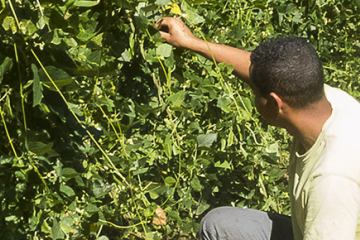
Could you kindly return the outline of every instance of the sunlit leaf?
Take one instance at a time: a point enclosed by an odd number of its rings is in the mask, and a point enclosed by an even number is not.
[[[207,147],[209,148],[216,139],[217,138],[217,134],[215,133],[211,133],[213,134],[201,134],[197,136],[197,140],[199,147]]]
[[[220,96],[218,99],[217,106],[221,108],[223,111],[228,112],[231,110],[228,107],[228,106],[232,101],[229,97],[225,96]]]
[[[166,44],[161,44],[156,50],[156,54],[160,56],[167,57],[169,57],[172,51],[172,47],[171,45],[164,43]]]
[[[188,20],[190,24],[194,25],[204,22],[205,20],[202,16],[198,15],[195,11],[191,10],[188,10],[184,13],[186,13],[186,19]]]
[[[185,99],[186,93],[185,91],[180,91],[173,95],[174,96],[169,97],[169,101],[171,101],[172,102],[174,107],[180,107]]]
[[[51,229],[52,233],[52,236],[54,240],[63,239],[64,239],[65,235],[61,229],[60,225],[57,220],[58,219],[54,218],[53,223],[53,225]]]
[[[3,20],[2,25],[5,30],[12,30],[12,33],[16,33],[17,32],[17,28],[14,17],[8,16]]]
[[[171,135],[169,134],[168,133],[165,139],[164,146],[163,144],[164,148],[165,154],[170,158],[172,154],[172,148]]]
[[[170,0],[156,0],[156,4],[160,5],[165,6],[169,4]]]
[[[230,169],[231,168],[229,163],[226,161],[225,161],[221,163],[220,162],[220,161],[217,162],[213,165],[216,167],[227,169]]]
[[[91,7],[95,6],[100,3],[100,0],[93,1],[87,0],[89,1],[83,0],[76,0],[74,4],[75,6],[82,7]]]
[[[202,189],[203,188],[197,176],[195,176],[191,181],[191,187],[196,191],[200,192]]]
[[[173,177],[166,177],[165,180],[165,185],[170,187],[174,185],[175,185],[176,181]]]
[[[60,188],[60,192],[62,192],[68,196],[69,197],[75,196],[75,194],[74,190],[70,187],[66,185],[61,185]]]
[[[100,240],[108,240],[110,239],[106,236],[101,236],[97,239]]]
[[[84,115],[83,114],[80,109],[79,109],[77,105],[70,103],[69,104],[70,109],[77,115],[80,116]]]
[[[197,207],[196,211],[196,215],[199,215],[206,211],[210,206],[210,204],[204,203],[199,203],[201,204]]]

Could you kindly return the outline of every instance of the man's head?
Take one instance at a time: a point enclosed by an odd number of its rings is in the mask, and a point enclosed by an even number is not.
[[[311,44],[300,38],[296,37],[287,37],[285,38],[278,38],[261,44],[251,53],[251,64],[250,71],[251,81],[257,97],[257,101],[261,103],[260,98],[267,99],[273,99],[275,106],[277,100],[272,98],[276,96],[293,109],[300,109],[305,108],[321,100],[324,96],[324,76],[321,62],[316,52]],[[259,109],[261,115],[267,115]],[[268,108],[264,110],[270,111]]]
[[[302,108],[318,101],[323,97],[324,74],[321,62],[316,52],[311,44],[300,38],[296,37],[281,38],[273,39],[258,46],[251,54],[251,79],[253,84],[258,88],[260,93],[263,97],[267,97],[272,91],[282,97],[291,107],[298,108]]]

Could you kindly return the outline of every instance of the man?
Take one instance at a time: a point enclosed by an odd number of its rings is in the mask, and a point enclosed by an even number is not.
[[[163,18],[157,24],[162,38],[174,46],[194,51],[210,59],[231,64],[234,68],[234,74],[250,85],[255,94],[256,108],[269,124],[285,128],[294,138],[289,167],[289,180],[292,215],[291,219],[284,216],[248,209],[225,207],[212,210],[202,220],[200,230],[200,239],[285,239],[308,240],[312,239],[335,240],[360,240],[360,140],[360,103],[343,91],[324,85],[324,76],[321,62],[316,52],[311,45],[301,38],[293,37],[274,39],[258,46],[253,53],[223,45],[207,42],[196,38],[180,19],[172,18]]]

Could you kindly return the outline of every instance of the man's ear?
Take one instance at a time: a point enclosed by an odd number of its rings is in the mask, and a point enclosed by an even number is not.
[[[285,103],[281,97],[277,94],[273,92],[272,91],[269,95],[269,101],[274,105],[274,109],[277,109],[278,114],[283,114],[283,110],[284,110]]]

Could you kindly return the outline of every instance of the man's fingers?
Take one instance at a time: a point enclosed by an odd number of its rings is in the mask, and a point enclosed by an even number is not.
[[[162,32],[169,33],[170,29],[169,30],[169,25],[167,23],[166,19],[162,18],[163,19],[158,20],[155,25],[156,27],[160,32],[160,33]]]
[[[160,33],[162,39],[166,40],[167,42],[169,40],[170,36],[170,34],[162,31],[158,32]]]
[[[165,17],[167,18],[162,18],[158,20],[155,24],[155,25],[159,31],[160,34],[162,39],[163,39],[172,45],[176,47],[183,47],[187,44],[186,39],[190,40],[191,34],[190,30],[188,29],[181,19],[177,18],[171,18]]]
[[[175,28],[177,28],[185,26],[185,25],[182,20],[178,18],[173,18],[165,17],[158,20],[155,25],[157,29],[161,31],[168,32],[170,31],[170,27]]]
[[[155,24],[156,28],[159,29],[163,26],[165,25],[169,25],[166,23],[168,18],[161,18],[157,20]]]
[[[157,20],[155,24],[155,26],[158,30],[159,29],[162,23],[163,19],[164,18],[161,18]]]

